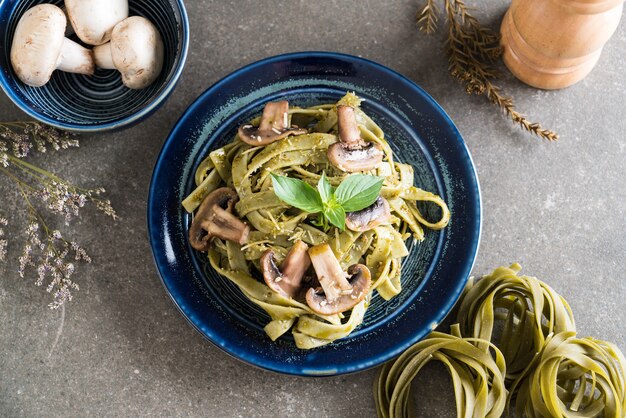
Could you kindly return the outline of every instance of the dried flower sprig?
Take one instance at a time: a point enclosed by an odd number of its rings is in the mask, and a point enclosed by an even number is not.
[[[8,225],[8,221],[5,217],[0,217],[0,261],[6,261],[7,249],[8,243],[6,239],[3,237],[5,237],[5,233],[3,227],[9,226]]]
[[[511,120],[525,130],[539,137],[551,141],[558,140],[558,134],[551,130],[545,129],[538,123],[531,122],[515,109],[512,98],[503,95],[500,88],[492,83],[501,75],[494,66],[496,62],[500,57],[502,52],[499,42],[499,36],[489,28],[482,26],[478,20],[470,14],[463,0],[443,0],[447,25],[447,39],[445,43],[445,49],[448,55],[449,71],[452,76],[464,85],[467,94],[485,95],[494,104],[500,107]],[[437,29],[440,12],[435,0],[426,0],[426,3],[418,14],[418,24],[421,30],[428,34],[434,33]]]
[[[0,140],[4,140],[10,143],[14,155],[18,158],[25,158],[33,147],[39,152],[45,153],[50,146],[53,150],[57,151],[79,146],[79,141],[71,137],[69,133],[61,131],[37,122],[28,121],[24,122],[0,122]],[[0,152],[7,151],[5,141],[3,151],[0,147]]]
[[[49,306],[54,309],[61,307],[66,302],[72,300],[72,290],[78,290],[79,286],[72,279],[75,269],[75,262],[91,263],[91,259],[85,250],[76,242],[66,240],[60,230],[52,230],[47,224],[37,206],[42,206],[52,213],[62,216],[66,226],[74,218],[79,216],[79,211],[88,203],[92,203],[96,208],[114,219],[118,218],[109,200],[100,197],[106,191],[102,188],[86,189],[77,186],[52,173],[24,160],[33,149],[44,154],[50,148],[56,151],[79,146],[79,142],[68,134],[35,122],[0,122],[0,173],[14,183],[28,210],[29,222],[25,230],[26,241],[19,259],[19,275],[24,278],[31,267],[36,273],[35,285],[42,286],[45,282],[47,292],[53,294],[53,301]],[[0,260],[5,261],[8,244],[2,227],[8,226],[8,220],[0,216]],[[74,260],[67,260],[70,255]]]

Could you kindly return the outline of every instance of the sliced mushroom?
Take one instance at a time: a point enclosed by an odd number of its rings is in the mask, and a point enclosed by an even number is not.
[[[128,0],[65,0],[66,11],[72,26],[77,36],[85,43],[91,45],[100,45],[108,42],[111,38],[111,33],[114,27],[120,22],[128,17],[129,8],[128,5]]]
[[[354,109],[349,106],[341,105],[337,107],[339,135],[340,141],[330,146],[327,153],[328,158],[332,165],[341,170],[347,172],[360,172],[372,170],[378,166],[382,161],[384,154],[380,145],[373,142],[366,142],[361,138]]]
[[[386,199],[379,196],[373,204],[366,208],[356,212],[348,212],[346,215],[346,227],[353,231],[360,232],[364,232],[373,229],[378,226],[389,221],[391,217],[391,213],[389,204]]]
[[[307,291],[306,298],[307,304],[314,312],[324,315],[330,315],[346,311],[352,308],[365,298],[371,285],[371,273],[365,265],[356,264],[349,267],[346,274],[328,244],[322,244],[309,249],[309,255],[321,287],[316,289],[311,288]]]
[[[133,16],[124,20],[115,26],[111,34],[111,41],[107,43],[94,48],[95,61],[97,66],[104,69],[117,69],[121,74],[124,85],[131,89],[142,89],[153,83],[162,71],[164,56],[164,45],[160,34],[154,24],[144,17]]]
[[[311,266],[311,261],[307,251],[308,247],[304,242],[297,240],[286,256],[279,269],[274,260],[274,251],[270,249],[263,254],[260,260],[264,279],[267,285],[274,291],[282,295],[296,299],[301,292],[301,283],[306,271]]]
[[[11,61],[13,68],[19,79],[29,86],[40,87],[47,83],[56,69],[67,72],[91,75],[95,69],[93,56],[91,51],[64,37],[67,21],[65,14],[59,7],[49,4],[41,4],[30,9],[21,17],[15,31],[11,49]]]
[[[288,111],[289,107],[288,101],[270,102],[265,105],[260,124],[257,128],[249,124],[241,126],[238,131],[239,137],[246,143],[255,146],[263,146],[267,145],[291,135],[298,135],[307,133],[307,129],[301,129],[296,126],[289,127]]]
[[[232,213],[235,204],[238,200],[237,192],[231,188],[225,187],[216,190],[209,194],[204,200],[196,213],[189,232],[189,236],[190,242],[193,248],[199,251],[208,251],[211,238],[215,237],[236,242],[242,244],[247,243],[250,228]]]

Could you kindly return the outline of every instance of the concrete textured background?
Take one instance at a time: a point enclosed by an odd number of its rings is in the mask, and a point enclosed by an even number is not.
[[[287,377],[258,370],[225,355],[193,331],[177,311],[159,283],[146,236],[146,198],[153,164],[165,137],[187,106],[215,81],[243,65],[277,53],[306,50],[332,50],[370,58],[403,73],[424,87],[448,112],[464,136],[476,163],[483,191],[484,222],[482,243],[474,274],[484,274],[499,265],[519,260],[525,272],[542,278],[568,299],[575,313],[580,334],[610,340],[626,351],[626,276],[622,262],[626,254],[626,53],[626,26],[623,22],[607,46],[595,70],[581,83],[561,91],[541,91],[525,86],[508,75],[502,84],[515,99],[519,109],[560,133],[561,141],[550,145],[521,132],[482,98],[469,97],[448,77],[439,34],[430,39],[418,31],[413,20],[419,0],[307,1],[240,0],[235,2],[188,0],[192,37],[187,66],[179,85],[165,106],[149,120],[124,132],[82,138],[81,148],[35,160],[82,185],[104,185],[121,217],[117,224],[89,209],[72,227],[72,237],[83,243],[95,260],[76,274],[82,288],[64,312],[47,310],[48,295],[30,279],[19,279],[16,272],[24,210],[11,184],[0,181],[0,211],[10,215],[11,262],[0,265],[0,416],[199,416],[222,417],[359,417],[375,415],[371,389],[376,370],[336,378],[310,379]],[[446,373],[433,366],[420,375],[416,398],[419,417],[454,416],[454,403]],[[503,0],[482,1],[476,15],[496,28],[509,2]],[[18,120],[24,116],[2,95],[0,109],[3,120]],[[63,330],[55,347],[54,342],[61,325]]]

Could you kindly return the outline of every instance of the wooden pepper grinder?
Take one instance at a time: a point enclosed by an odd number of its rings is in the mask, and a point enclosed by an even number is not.
[[[583,79],[593,68],[598,60],[604,45],[612,35],[617,27],[621,17],[624,0],[513,0],[504,18],[501,28],[501,41],[503,48],[503,58],[506,65],[517,78],[532,86],[544,89],[557,89],[569,86]]]

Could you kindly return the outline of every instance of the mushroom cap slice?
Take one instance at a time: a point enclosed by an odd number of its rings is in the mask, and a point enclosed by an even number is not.
[[[248,124],[241,126],[238,131],[238,135],[243,142],[253,146],[264,146],[277,141],[291,135],[299,135],[307,133],[307,129],[302,129],[295,126],[289,128],[288,117],[288,112],[289,106],[288,101],[283,100],[278,102],[270,102],[265,105],[261,121],[258,127]]]
[[[340,141],[328,147],[327,156],[332,165],[341,170],[347,172],[361,172],[371,170],[375,168],[382,162],[384,154],[382,148],[379,144],[372,142],[366,142],[361,138],[354,109],[349,106],[341,105],[337,107],[339,135]]]
[[[48,82],[54,70],[58,68],[64,71],[86,74],[93,74],[94,70],[93,56],[91,52],[65,37],[65,32],[67,21],[65,14],[59,7],[49,4],[42,4],[29,9],[20,19],[14,33],[11,50],[11,63],[18,78],[26,84],[35,87],[43,86]]]
[[[189,238],[191,246],[198,251],[208,251],[211,238],[215,237],[243,244],[247,242],[250,229],[248,225],[232,214],[233,209],[235,204],[238,200],[237,192],[232,188],[224,187],[211,192],[203,201],[195,215],[189,231]]]
[[[382,161],[384,154],[380,145],[372,142],[366,143],[363,147],[356,149],[351,149],[341,142],[338,142],[328,147],[327,156],[332,165],[341,170],[349,173],[369,171],[375,169]]]
[[[366,266],[359,264],[352,265],[348,270],[347,278],[339,262],[328,244],[323,244],[312,247],[309,251],[309,255],[321,287],[317,289],[312,288],[307,291],[306,298],[307,303],[314,312],[324,315],[328,315],[343,312],[352,308],[366,297],[371,285],[371,273]]]
[[[346,227],[353,231],[359,232],[363,232],[371,230],[384,223],[388,223],[391,218],[391,213],[389,204],[386,199],[379,196],[373,204],[362,210],[354,212],[348,212],[346,215]]]
[[[69,19],[76,35],[85,43],[91,45],[101,45],[109,41],[114,27],[120,22],[127,18],[129,13],[128,0],[65,0],[65,5]]]
[[[311,264],[310,258],[307,252],[308,246],[303,242],[298,239],[288,253],[280,267],[276,265],[274,257],[275,254],[273,250],[269,249],[262,255],[260,261],[264,279],[266,284],[275,292],[287,297],[296,298],[301,294],[302,290],[301,283],[305,273]]]
[[[311,289],[308,290],[306,296],[307,305],[315,312],[322,315],[331,315],[346,311],[352,308],[363,300],[368,294],[371,284],[371,272],[367,266],[360,264],[356,264],[349,267],[347,271],[349,278],[347,279],[351,286],[351,288],[343,291],[339,297],[332,301],[328,300],[324,292],[323,288]]]

